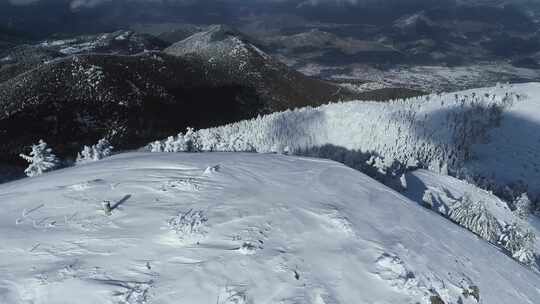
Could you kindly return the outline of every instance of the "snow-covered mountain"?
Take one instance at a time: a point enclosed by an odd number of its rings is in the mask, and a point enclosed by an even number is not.
[[[540,138],[536,131],[540,125],[538,118],[540,87],[538,83],[502,86],[447,94],[438,94],[387,103],[365,102],[360,101],[325,105],[318,108],[306,108],[278,113],[211,129],[201,130],[189,136],[197,149],[208,151],[247,151],[305,153],[329,145],[366,155],[384,158],[383,166],[391,167],[395,161],[405,167],[421,167],[474,180],[484,186],[499,189],[508,186],[530,191],[535,198],[540,194],[540,184],[535,182],[540,178]],[[152,145],[152,149],[185,150],[186,133]]]
[[[261,49],[257,44],[248,37],[227,26],[221,25],[215,25],[204,31],[193,35],[166,48],[164,52],[170,55],[186,58],[194,56],[201,59],[209,75],[218,73],[227,75],[229,80],[234,83],[249,83],[262,96],[269,101],[265,102],[265,112],[273,112],[280,108],[292,108],[307,104],[322,104],[330,101],[349,100],[356,94],[348,89],[339,87],[334,84],[307,77],[276,60]]]
[[[206,304],[540,304],[540,82],[540,22],[540,4],[535,0],[278,0],[130,1],[0,0],[0,304]]]
[[[218,303],[448,303],[475,303],[506,304],[537,303],[540,298],[540,275],[516,262],[495,247],[398,193],[356,171],[331,161],[266,154],[222,153],[131,153],[118,155],[109,159],[54,172],[42,176],[1,185],[0,240],[0,302],[5,303],[136,303]],[[423,181],[440,181],[436,178],[422,177]]]
[[[63,39],[50,39],[31,44],[22,44],[15,47],[4,50],[0,49],[0,83],[18,75],[36,68],[42,65],[71,55],[94,54],[127,55],[133,55],[149,51],[159,51],[169,44],[150,35],[124,30],[114,32],[91,35],[74,36]]]
[[[385,103],[366,101],[344,102],[279,112],[210,129],[192,130],[147,145],[147,152],[127,153],[34,177],[0,185],[0,242],[6,245],[0,249],[0,300],[7,303],[65,303],[77,298],[80,303],[173,303],[180,298],[189,303],[389,303],[456,304],[493,303],[535,303],[540,300],[539,219],[535,214],[539,209],[540,138],[536,131],[540,125],[540,83],[495,86],[449,94],[436,94]],[[202,56],[147,53],[137,65],[141,72],[152,73],[165,61],[205,60]],[[76,60],[118,60],[119,56],[89,55],[68,58],[69,62]],[[203,153],[147,153],[152,152],[207,152]],[[270,152],[303,156],[264,154]],[[80,76],[80,81],[94,78]]]
[[[413,200],[474,233],[519,261],[534,267],[538,250],[535,242],[539,223],[532,213],[540,211],[540,174],[540,138],[536,131],[540,125],[538,118],[540,85],[533,83],[524,85],[503,86],[395,101],[390,103],[358,102],[340,103],[273,114],[216,128],[196,131],[191,130],[150,144],[146,149],[154,152],[201,151],[245,151],[286,153],[332,159],[359,170],[395,189],[406,192],[410,183],[414,194],[406,194]],[[422,175],[407,175],[406,172],[415,172],[420,167],[445,176],[453,176],[468,182],[456,187],[469,190],[455,191],[457,180],[429,177],[436,183],[424,182]]]
[[[318,105],[335,100],[360,98],[360,94],[338,85],[307,77],[274,60],[255,46],[240,39],[241,35],[216,26],[209,31],[199,33],[161,52],[165,42],[151,36],[130,31],[124,31],[58,40],[48,40],[35,45],[20,46],[0,55],[0,141],[4,142],[0,149],[0,160],[14,161],[24,148],[44,137],[63,156],[74,156],[83,144],[88,145],[106,136],[120,149],[133,148],[191,125],[200,128],[215,126],[286,109],[310,105]],[[199,48],[188,48],[189,43],[208,43]],[[210,62],[209,53],[213,50],[220,52],[213,54]],[[180,46],[189,55],[180,53]]]

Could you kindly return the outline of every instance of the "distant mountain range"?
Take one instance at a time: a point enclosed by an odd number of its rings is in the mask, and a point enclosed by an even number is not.
[[[540,40],[539,27],[534,20],[518,9],[480,6],[470,7],[461,6],[450,9],[437,7],[398,16],[383,25],[372,25],[348,23],[307,23],[302,26],[299,21],[296,27],[282,28],[279,32],[269,33],[265,31],[257,33],[258,29],[266,28],[263,23],[256,26],[246,26],[254,35],[258,35],[286,57],[298,58],[306,62],[314,62],[325,64],[371,63],[378,64],[423,64],[456,65],[469,64],[480,61],[503,60],[516,60],[528,57],[538,60],[540,49]]]
[[[532,1],[509,1],[489,0],[467,1],[443,0],[412,0],[402,1],[388,0],[352,2],[314,1],[212,1],[168,1],[159,5],[152,1],[107,1],[100,5],[89,9],[70,10],[66,0],[39,1],[29,6],[14,6],[4,3],[0,3],[0,45],[13,45],[8,39],[2,39],[2,27],[39,40],[55,35],[60,38],[69,37],[82,33],[113,31],[119,28],[133,28],[140,32],[148,32],[170,43],[180,41],[211,24],[228,24],[258,39],[269,43],[269,50],[298,60],[326,64],[365,63],[382,65],[411,64],[464,65],[480,61],[507,60],[519,62],[520,67],[537,67],[540,56],[540,5]]]
[[[364,5],[307,5],[305,1],[280,3],[236,1],[214,5],[214,1],[197,1],[187,6],[176,3],[144,4],[111,1],[92,9],[70,10],[62,0],[44,1],[25,7],[0,3],[0,137],[5,143],[0,149],[0,159],[12,159],[26,146],[44,136],[64,154],[71,155],[84,144],[92,143],[100,137],[109,136],[117,147],[129,148],[189,126],[208,127],[285,109],[352,99],[386,100],[420,94],[424,91],[445,91],[490,85],[502,81],[540,81],[540,28],[535,9],[524,10],[519,6],[498,2],[457,3],[453,1],[373,1]],[[210,26],[217,21],[231,26]],[[54,16],[63,16],[53,22],[46,22]],[[121,27],[137,29],[117,31]]]
[[[361,98],[360,94],[338,85],[310,78],[291,70],[283,64],[273,59],[238,33],[225,27],[216,26],[160,51],[167,44],[156,38],[127,31],[57,40],[49,40],[36,45],[23,45],[4,53],[0,60],[0,141],[4,142],[0,150],[0,159],[11,160],[28,145],[42,138],[48,140],[61,155],[74,155],[82,145],[91,143],[102,137],[108,137],[119,149],[137,147],[146,142],[181,130],[188,126],[199,128],[213,126],[276,111],[309,105],[318,105],[331,101]]]

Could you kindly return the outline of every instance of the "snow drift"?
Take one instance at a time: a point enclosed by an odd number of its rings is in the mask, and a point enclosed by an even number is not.
[[[472,234],[357,171],[331,161],[266,154],[226,153],[130,153],[53,172],[40,176],[0,185],[0,243],[0,302],[5,303],[159,303],[274,303],[491,303],[536,303],[540,301],[540,276]],[[104,210],[102,202],[110,202],[110,210]]]

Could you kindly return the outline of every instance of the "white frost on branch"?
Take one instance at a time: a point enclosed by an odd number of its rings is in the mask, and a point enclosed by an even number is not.
[[[90,146],[84,146],[83,150],[79,153],[78,153],[76,162],[79,164],[89,162],[97,161],[104,158],[109,157],[112,153],[114,147],[111,145],[107,139],[100,139],[96,145]]]
[[[30,153],[30,155],[20,154],[20,157],[24,159],[30,163],[25,172],[26,176],[32,177],[40,175],[48,171],[54,170],[59,165],[59,161],[55,154],[53,154],[52,149],[48,147],[47,143],[42,140],[40,140],[38,144],[32,146],[32,150]]]
[[[317,108],[308,107],[271,114],[219,127],[195,131],[189,128],[187,132],[149,145],[149,150],[157,152],[202,151],[234,151],[288,153],[294,154],[327,145],[331,145],[374,155],[372,162],[381,172],[395,161],[407,166],[411,164],[443,173],[449,173],[458,170],[463,163],[470,159],[472,146],[486,140],[487,132],[497,126],[500,122],[503,110],[513,104],[515,96],[508,88],[494,88],[492,93],[455,95],[435,95],[394,101],[386,103],[374,102],[352,102],[324,105]]]

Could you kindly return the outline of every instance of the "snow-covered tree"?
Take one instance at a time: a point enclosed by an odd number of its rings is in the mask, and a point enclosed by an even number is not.
[[[93,147],[95,147],[94,152],[95,150],[94,157],[100,159],[107,157],[111,155],[114,148],[107,139],[102,139],[98,141],[98,143]]]
[[[529,198],[527,194],[528,193],[524,193],[519,196],[519,197],[515,199],[513,203],[516,209],[514,211],[516,215],[522,219],[527,219],[530,214],[531,213],[533,208],[532,203]]]
[[[534,249],[534,245],[536,237],[532,231],[525,229],[521,228],[518,224],[514,223],[512,224],[507,224],[503,229],[498,242],[504,249],[508,250],[512,256],[514,258],[522,263],[529,265],[533,264],[535,262]]]
[[[164,144],[164,152],[182,152],[187,150],[187,145],[184,139],[184,135],[181,133],[176,137],[172,136],[168,137]]]
[[[199,141],[199,134],[193,128],[189,127],[188,127],[185,134],[183,136],[183,140],[186,146],[186,150],[184,151],[193,152],[197,152],[201,151],[201,145]]]
[[[363,160],[362,169],[375,170],[371,176],[379,176],[382,182],[400,186],[399,181],[403,168],[415,167],[432,169],[443,174],[461,175],[464,179],[475,176],[474,172],[463,171],[465,162],[471,158],[473,145],[485,141],[490,130],[498,125],[504,110],[512,101],[514,95],[510,90],[508,94],[492,94],[446,95],[432,95],[427,103],[420,97],[380,104],[353,102],[326,105],[315,108],[308,107],[271,114],[214,128],[199,130],[188,128],[184,134],[149,144],[149,149],[156,152],[163,151],[248,151],[264,153],[273,152],[285,152],[296,154],[307,152],[314,157],[314,149],[326,146],[342,147],[347,156],[351,152],[369,153],[373,158]],[[442,118],[433,114],[434,104],[445,114]],[[184,142],[175,147],[176,142]],[[178,148],[185,144],[186,149]]]
[[[97,161],[106,157],[110,156],[114,147],[111,145],[107,139],[100,139],[97,144],[90,147],[85,145],[83,149],[79,154],[78,152],[76,163],[82,163],[94,161]]]
[[[88,146],[84,146],[82,151],[77,154],[77,157],[76,162],[79,163],[90,161],[92,161],[93,157],[93,153],[92,148]]]
[[[448,217],[457,223],[473,232],[489,242],[496,243],[498,240],[501,228],[496,218],[488,211],[483,202],[480,201],[476,202],[472,201],[471,196],[467,194],[462,197],[455,204],[451,206],[448,213]]]
[[[185,134],[180,132],[177,136],[170,136],[166,139],[162,141],[156,141],[149,144],[149,148],[151,152],[189,152],[212,151],[216,148],[218,141],[213,138],[209,132],[200,132],[196,131],[192,128],[188,127]]]
[[[528,265],[533,265],[535,262],[535,257],[533,249],[529,246],[522,248],[518,251],[513,254],[512,257],[522,263]]]
[[[59,165],[59,161],[57,157],[53,154],[52,149],[48,147],[47,143],[42,140],[40,140],[38,144],[32,146],[32,150],[29,155],[21,154],[19,156],[31,164],[25,169],[25,174],[30,177],[41,175],[45,172],[53,170]]]
[[[407,190],[408,189],[408,185],[406,177],[406,174],[405,173],[401,175],[400,180],[400,184],[403,190]]]
[[[153,152],[164,152],[164,143],[163,143],[159,141],[155,141],[151,143],[150,144],[150,151]]]

